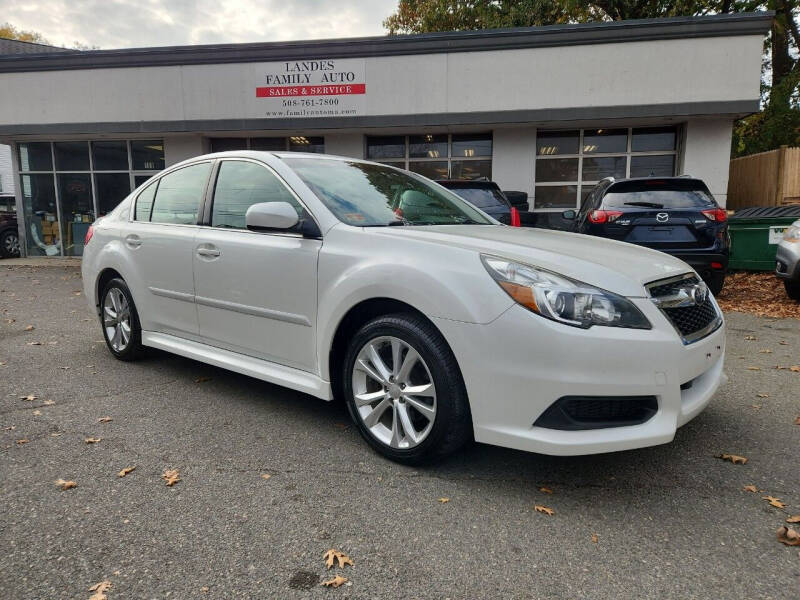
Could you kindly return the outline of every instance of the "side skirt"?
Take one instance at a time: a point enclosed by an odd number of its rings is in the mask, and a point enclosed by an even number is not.
[[[142,344],[252,377],[312,395],[325,400],[331,400],[333,396],[330,383],[313,374],[286,366],[276,364],[193,341],[162,333],[142,331]]]

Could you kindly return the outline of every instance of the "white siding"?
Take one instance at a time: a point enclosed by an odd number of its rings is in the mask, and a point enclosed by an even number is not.
[[[683,160],[682,173],[689,174],[705,181],[713,195],[721,206],[726,206],[732,134],[732,121],[728,119],[710,119],[706,120],[694,119],[687,122]]]

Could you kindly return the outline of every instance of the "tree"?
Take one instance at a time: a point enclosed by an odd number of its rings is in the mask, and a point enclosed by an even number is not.
[[[729,13],[772,9],[776,13],[766,42],[762,83],[762,111],[737,122],[734,131],[733,155],[741,155],[772,149],[784,144],[800,146],[800,34],[798,24],[800,17],[800,0],[606,0],[591,2],[574,0],[399,0],[398,9],[383,22],[390,34],[550,25],[557,24]]]
[[[7,22],[0,25],[0,38],[43,44],[50,44],[39,32],[21,30]]]

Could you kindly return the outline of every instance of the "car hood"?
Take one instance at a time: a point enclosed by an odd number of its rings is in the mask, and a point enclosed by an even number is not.
[[[408,238],[435,244],[445,244],[513,260],[540,267],[627,297],[646,297],[646,292],[642,284],[692,271],[691,267],[679,259],[658,251],[630,244],[587,235],[541,229],[521,228],[494,225],[446,225],[381,228],[380,234]]]

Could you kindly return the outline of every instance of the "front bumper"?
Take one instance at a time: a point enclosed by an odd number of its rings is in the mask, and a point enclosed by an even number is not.
[[[632,299],[654,326],[652,331],[599,327],[584,330],[548,321],[516,304],[492,323],[481,325],[437,319],[433,319],[449,342],[459,363],[469,395],[476,441],[533,452],[556,455],[579,455],[625,450],[671,442],[678,428],[699,414],[726,380],[723,370],[725,337],[724,324],[708,336],[685,346],[668,320],[649,299]],[[608,397],[657,396],[658,408],[654,416],[642,424],[591,430],[567,431],[538,427],[533,424],[549,406],[564,396],[603,396]],[[690,381],[692,386],[681,390]]]
[[[778,278],[789,280],[800,280],[800,244],[791,244],[785,241],[778,244],[776,256],[776,269],[775,273]]]

